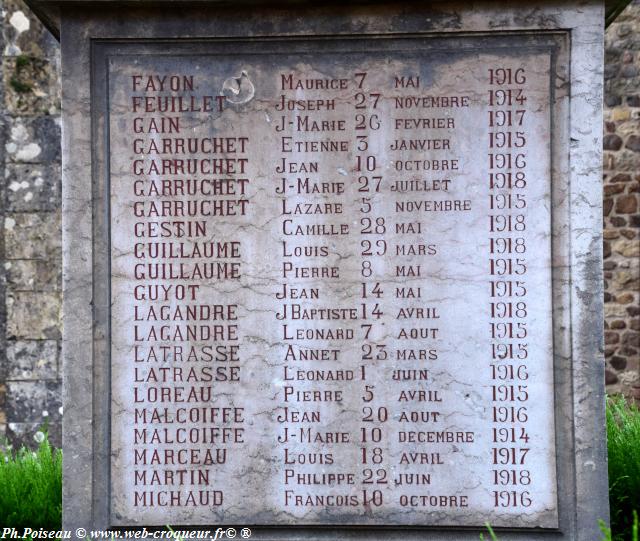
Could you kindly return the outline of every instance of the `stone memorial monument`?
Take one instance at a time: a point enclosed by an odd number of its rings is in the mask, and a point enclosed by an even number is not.
[[[596,540],[598,519],[608,518],[603,406],[601,244],[602,48],[605,7],[601,2],[454,3],[287,4],[198,2],[33,1],[30,5],[61,39],[63,79],[64,381],[64,522],[67,529],[249,526],[255,539],[380,539],[471,540],[489,522],[504,540]]]

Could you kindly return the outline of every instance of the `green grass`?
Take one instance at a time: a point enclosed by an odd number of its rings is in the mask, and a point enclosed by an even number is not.
[[[639,525],[638,516],[637,512],[633,511],[633,521],[632,523],[630,537],[626,538],[630,541],[639,541]],[[624,539],[624,537],[620,537],[620,533],[614,536],[611,529],[607,527],[603,521],[600,521],[599,524],[604,537],[603,537],[602,541],[613,541],[616,539]]]
[[[492,529],[489,523],[485,523],[485,525],[489,533],[491,541],[499,541],[496,535]],[[480,534],[480,539],[481,541],[485,541],[485,538],[483,534]]]
[[[61,525],[62,497],[62,451],[52,449],[45,435],[36,452],[23,448],[17,452],[0,452],[0,523],[5,527],[59,529]]]
[[[612,534],[611,541],[637,541],[637,513],[640,509],[640,411],[637,406],[629,404],[621,397],[607,399],[606,423],[607,425],[608,449],[609,496],[611,512],[611,526]],[[636,531],[633,539],[634,527]]]

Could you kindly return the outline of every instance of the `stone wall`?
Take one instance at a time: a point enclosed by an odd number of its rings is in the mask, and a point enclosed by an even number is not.
[[[61,324],[60,141],[59,53],[58,44],[19,0],[2,0],[2,75],[0,115],[2,144],[0,153],[4,182],[0,183],[4,227],[0,236],[0,249],[2,258],[0,296],[4,301],[0,317],[0,439],[4,434],[13,443],[35,443],[35,432],[46,426],[54,443],[59,444],[61,432],[61,396],[60,341]]]
[[[606,380],[609,392],[623,392],[640,400],[640,144],[640,1],[634,0],[607,30],[605,52],[604,215],[605,332]]]
[[[0,87],[0,160],[5,180],[0,183],[0,217],[5,223],[0,240],[0,257],[4,263],[0,268],[0,439],[5,435],[14,444],[35,444],[34,434],[46,424],[53,442],[59,445],[61,429],[60,311],[61,303],[60,167],[59,54],[57,43],[19,0],[0,0],[3,27],[1,36],[3,83]],[[604,188],[605,286],[607,383],[610,392],[621,391],[640,399],[640,306],[639,291],[640,233],[640,0],[635,0],[607,30],[605,78],[606,87]]]

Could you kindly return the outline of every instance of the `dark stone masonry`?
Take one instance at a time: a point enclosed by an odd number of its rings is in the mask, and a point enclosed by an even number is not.
[[[22,3],[16,0],[1,1],[2,29],[1,42],[3,83],[0,87],[0,160],[3,164],[4,182],[0,183],[0,212],[5,226],[0,237],[0,298],[5,300],[0,306],[0,442],[5,436],[12,445],[36,444],[36,432],[45,427],[55,445],[61,444],[61,391],[60,338],[61,334],[60,131],[59,58],[58,44]],[[622,392],[640,401],[640,30],[640,1],[635,0],[606,31],[604,146],[604,219],[605,335],[606,379],[609,392]]]
[[[608,393],[621,392],[640,400],[640,228],[640,33],[640,2],[635,1],[624,10],[606,32],[605,53],[604,176],[604,234],[605,335],[606,379]]]

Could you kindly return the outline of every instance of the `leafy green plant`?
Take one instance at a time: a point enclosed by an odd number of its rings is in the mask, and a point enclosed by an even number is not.
[[[9,82],[11,87],[18,93],[26,93],[31,92],[32,86],[28,83],[22,80],[23,71],[27,70],[27,69],[31,63],[31,59],[25,55],[21,55],[16,58],[14,75],[11,77]]]
[[[61,528],[62,496],[62,454],[60,450],[56,450],[51,447],[45,434],[39,432],[43,437],[36,452],[23,448],[16,452],[8,451],[0,452],[0,524],[8,527],[57,529]]]
[[[16,72],[19,73],[30,64],[31,61],[28,55],[20,55],[16,57]]]
[[[484,524],[488,531],[492,541],[499,541],[496,535],[488,522]],[[485,539],[484,534],[480,533],[480,539],[481,541],[485,541]]]
[[[633,520],[631,528],[631,537],[627,539],[630,541],[639,541],[639,527],[638,514],[634,510],[633,515]],[[604,536],[602,541],[613,541],[620,538],[618,535],[614,537],[611,529],[607,527],[604,521],[599,521],[599,525],[602,532]]]
[[[11,86],[16,92],[21,93],[27,93],[31,91],[32,89],[31,85],[24,83],[13,76],[10,80],[10,84]]]
[[[166,525],[166,527],[173,535],[173,539],[175,539],[177,541],[184,541],[182,536],[178,535],[176,535],[175,531],[168,525]]]
[[[637,406],[627,403],[623,397],[616,397],[607,399],[606,423],[607,425],[608,449],[609,496],[611,512],[611,541],[627,541],[631,539],[637,541],[637,512],[640,505],[640,411]]]
[[[601,519],[599,522],[600,529],[602,533],[604,536],[602,540],[603,541],[612,541],[612,534],[611,529],[606,527],[606,524]]]

